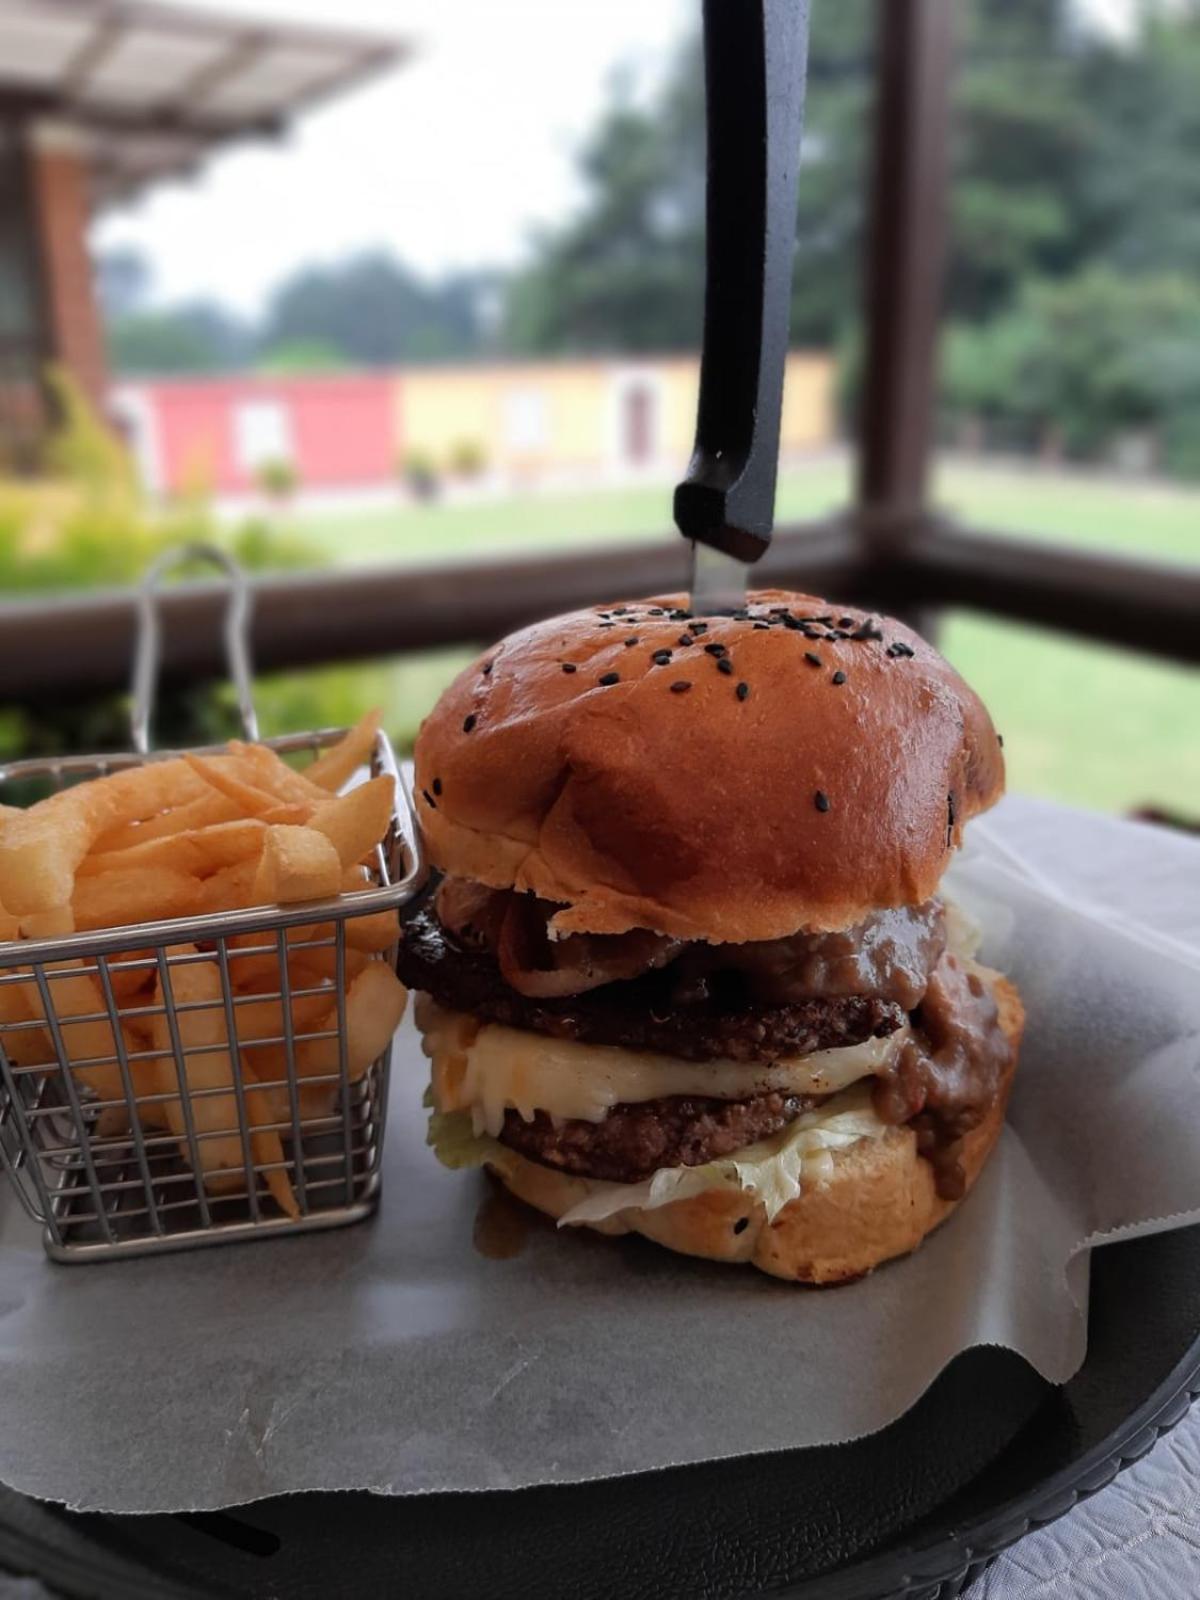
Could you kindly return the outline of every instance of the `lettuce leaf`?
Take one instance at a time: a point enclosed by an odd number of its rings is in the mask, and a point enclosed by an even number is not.
[[[858,1082],[795,1121],[779,1134],[704,1166],[663,1168],[644,1181],[627,1185],[583,1178],[586,1194],[560,1218],[560,1226],[599,1221],[630,1208],[653,1209],[718,1187],[752,1193],[764,1206],[769,1221],[801,1192],[804,1179],[818,1182],[829,1173],[831,1152],[849,1147],[863,1138],[881,1137],[887,1130],[873,1109],[870,1080]],[[469,1112],[433,1113],[426,1139],[443,1165],[456,1169],[490,1165],[503,1172],[513,1159],[512,1152],[491,1135],[474,1133]]]

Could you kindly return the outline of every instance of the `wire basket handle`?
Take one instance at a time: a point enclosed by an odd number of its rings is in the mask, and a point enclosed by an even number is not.
[[[254,707],[248,637],[253,598],[244,571],[229,555],[213,545],[190,541],[165,551],[147,570],[141,586],[138,603],[138,632],[132,686],[131,733],[135,750],[142,756],[150,752],[150,732],[160,666],[161,634],[159,595],[163,576],[184,563],[198,561],[219,567],[228,580],[229,596],[224,619],[225,650],[229,674],[237,696],[241,724],[246,738],[253,742],[259,739],[257,714]]]

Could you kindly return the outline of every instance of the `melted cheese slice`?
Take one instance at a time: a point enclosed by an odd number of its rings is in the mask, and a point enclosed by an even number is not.
[[[726,1058],[694,1063],[663,1054],[561,1040],[495,1024],[482,1024],[473,1017],[441,1009],[426,996],[420,996],[416,1015],[432,1065],[432,1097],[438,1112],[470,1111],[475,1133],[499,1134],[507,1108],[516,1109],[527,1122],[538,1109],[556,1118],[600,1122],[617,1103],[635,1103],[668,1096],[693,1095],[733,1100],[775,1090],[801,1094],[830,1095],[865,1077],[885,1070],[908,1035],[906,1027],[885,1038],[768,1063],[738,1062]]]

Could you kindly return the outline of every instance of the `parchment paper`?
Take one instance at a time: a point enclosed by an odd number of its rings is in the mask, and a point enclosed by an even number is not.
[[[1112,837],[1064,810],[1036,808],[1034,823],[1057,817],[1060,835],[1023,852],[1021,810],[1008,803],[974,829],[975,842],[954,872],[953,891],[988,927],[985,957],[1019,981],[1031,1016],[1008,1129],[969,1203],[913,1257],[846,1288],[813,1293],[749,1271],[683,1260],[642,1241],[613,1241],[534,1222],[523,1235],[480,1175],[445,1173],[424,1147],[424,1062],[406,1024],[396,1048],[383,1209],[377,1221],[342,1232],[101,1266],[54,1267],[14,1200],[0,1199],[0,1481],[80,1509],[138,1512],[217,1508],[287,1491],[360,1488],[399,1493],[575,1481],[742,1453],[841,1441],[879,1429],[907,1409],[958,1351],[980,1342],[1011,1346],[1053,1382],[1069,1378],[1084,1357],[1089,1244],[1200,1219],[1200,955],[1186,939],[1088,904],[1073,904],[1062,868],[1091,828],[1109,857],[1096,879],[1125,875],[1129,903],[1155,872],[1160,906],[1200,889],[1200,849],[1149,830],[1111,823]]]

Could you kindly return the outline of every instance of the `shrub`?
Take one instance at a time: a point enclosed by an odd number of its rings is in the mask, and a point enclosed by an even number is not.
[[[401,456],[399,467],[400,477],[414,497],[420,500],[431,500],[436,497],[440,484],[437,464],[431,452],[421,447],[413,447]]]
[[[448,466],[450,473],[456,477],[467,480],[474,480],[483,475],[488,465],[486,450],[480,441],[469,438],[463,438],[454,443],[449,451]]]
[[[284,456],[263,460],[255,469],[254,476],[256,484],[271,499],[282,501],[288,499],[296,490],[299,484],[299,475],[293,462]]]

